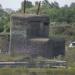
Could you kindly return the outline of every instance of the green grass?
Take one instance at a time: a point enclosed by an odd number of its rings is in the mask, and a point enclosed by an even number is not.
[[[66,58],[64,59],[68,61],[67,62],[68,66],[75,67],[75,48],[71,48],[67,47],[66,53],[64,58]]]
[[[67,62],[68,66],[73,67],[75,67],[75,48],[71,48],[67,47],[67,50],[64,52],[66,52],[64,58],[64,60],[69,61]],[[21,59],[26,58],[27,61],[27,59],[30,60],[25,56],[27,55],[16,55],[12,56],[6,55],[1,55],[0,53],[0,61],[14,61],[23,60]],[[24,61],[25,61],[25,60],[24,59]]]
[[[4,55],[0,55],[0,61],[16,61],[21,59],[25,57],[21,55],[19,56],[20,55],[14,56]]]
[[[4,68],[0,69],[0,75],[75,75],[75,68],[67,69],[55,69],[43,68],[44,69],[36,68]]]

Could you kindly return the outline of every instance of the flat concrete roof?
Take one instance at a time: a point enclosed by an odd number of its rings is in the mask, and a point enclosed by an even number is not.
[[[44,17],[49,17],[46,15],[40,15],[32,14],[28,14],[16,13],[18,14],[13,14],[10,16],[21,17],[35,17],[33,16],[37,17],[41,17],[39,16]]]
[[[46,15],[42,15],[30,14],[15,14],[11,15],[11,18],[16,18],[20,19],[18,18],[23,19],[27,19],[36,20],[37,17],[39,21],[40,18],[40,20],[44,19],[45,22],[45,20],[49,21],[49,17]]]

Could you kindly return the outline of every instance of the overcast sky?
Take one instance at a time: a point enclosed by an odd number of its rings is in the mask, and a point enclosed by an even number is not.
[[[16,10],[20,8],[21,6],[21,2],[24,0],[0,0],[0,4],[2,4],[3,8],[10,8]],[[66,4],[70,5],[72,2],[75,2],[75,0],[47,0],[50,2],[56,1],[61,5],[59,6],[64,6]],[[42,0],[28,0],[31,1],[34,3],[36,1],[44,1]]]

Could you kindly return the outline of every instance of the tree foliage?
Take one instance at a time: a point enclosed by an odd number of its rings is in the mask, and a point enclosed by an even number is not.
[[[33,5],[31,1],[26,1],[26,8],[30,8],[34,6]],[[24,6],[24,0],[21,5],[23,7],[21,7],[23,10]]]
[[[54,2],[50,3],[49,2],[48,0],[44,0],[42,3],[42,5],[40,9],[40,14],[45,14],[49,15],[51,22],[67,22],[68,23],[75,22],[75,3],[72,3],[70,6],[66,5],[62,7],[59,6],[58,2]],[[38,5],[38,2],[36,2],[35,6],[34,6],[26,11],[28,12],[26,13],[36,13]]]
[[[4,11],[1,5],[0,6],[0,32],[3,32],[6,28],[3,27],[8,26],[8,22],[10,21],[9,14]],[[7,30],[6,29],[6,31],[7,31]]]
[[[43,1],[40,8],[40,13],[38,14],[45,14],[49,16],[50,17],[50,21],[53,22],[65,22],[70,23],[75,22],[75,3],[72,3],[70,6],[66,5],[62,7],[60,7],[59,3],[55,1],[51,3],[47,0],[43,0]],[[10,23],[10,17],[9,19],[10,15],[7,13],[6,13],[2,7],[1,3],[0,6],[0,32],[7,31],[11,30],[10,29],[10,28],[9,25],[10,27],[9,21]],[[37,10],[38,6],[38,3],[40,2],[36,1],[34,6],[31,1],[26,1],[26,6],[27,10],[26,8],[26,13],[31,14],[35,14]],[[24,2],[22,2],[22,5],[21,10],[23,10]]]

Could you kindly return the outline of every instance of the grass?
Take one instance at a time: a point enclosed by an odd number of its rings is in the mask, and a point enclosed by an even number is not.
[[[4,55],[0,55],[0,61],[16,61],[21,59],[25,56],[20,55],[19,57],[19,55],[15,56]]]
[[[65,61],[66,59],[68,63],[67,62],[68,66],[75,67],[75,48],[71,48],[67,47],[66,53],[64,59],[65,57]]]
[[[75,75],[75,68],[65,69],[57,69],[43,68],[44,69],[36,68],[4,68],[0,69],[0,75]]]

